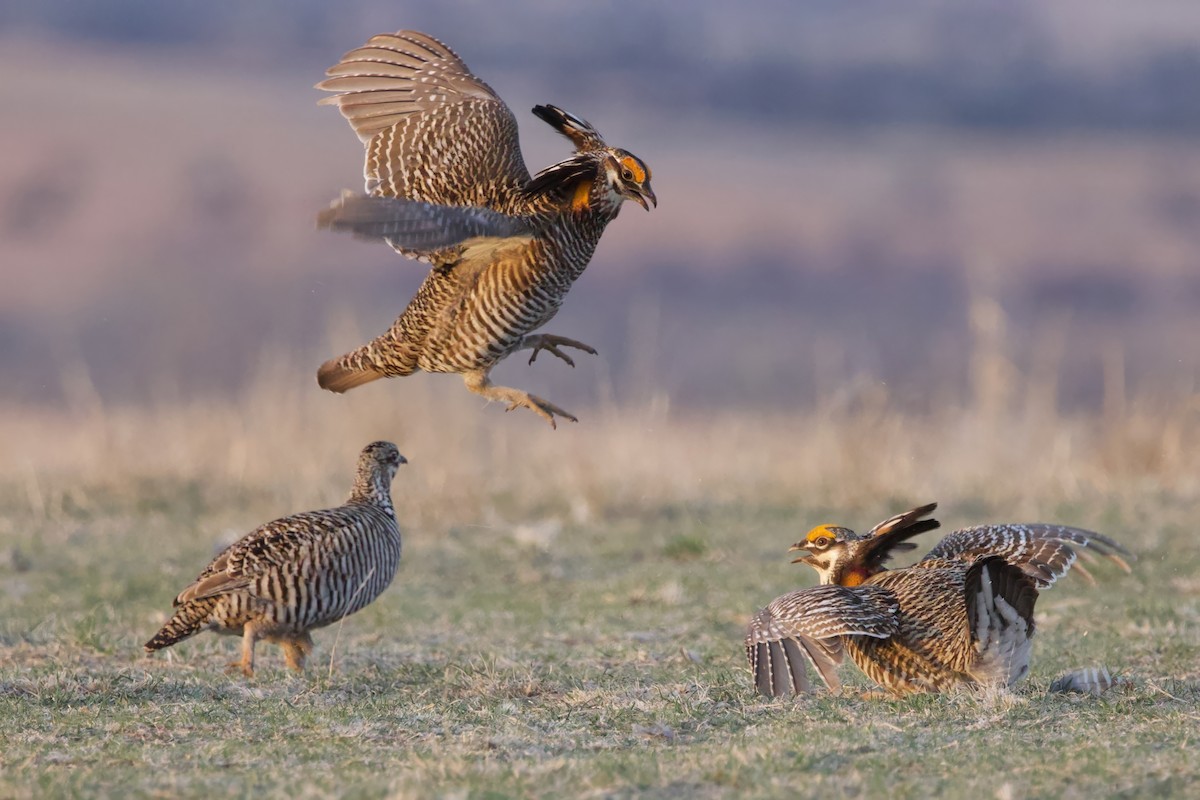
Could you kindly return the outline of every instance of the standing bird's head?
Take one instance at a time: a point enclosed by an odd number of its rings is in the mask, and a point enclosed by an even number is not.
[[[386,474],[389,480],[393,478],[399,466],[408,463],[406,459],[398,450],[397,446],[390,442],[384,441],[376,441],[366,446],[360,456],[360,466],[375,472]]]
[[[377,441],[365,446],[359,457],[356,477],[350,500],[376,503],[391,508],[390,494],[391,482],[399,466],[408,462],[393,443],[385,441]]]

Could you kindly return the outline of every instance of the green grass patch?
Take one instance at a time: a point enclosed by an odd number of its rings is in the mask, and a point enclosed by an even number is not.
[[[202,568],[231,518],[259,521],[266,501],[248,494],[232,507],[213,506],[197,488],[179,501],[93,504],[91,513],[10,520],[0,578],[0,796],[631,797],[857,796],[876,797],[1179,796],[1200,782],[1200,580],[1200,555],[1190,542],[1187,507],[1167,506],[1152,523],[1104,514],[1105,528],[1140,553],[1131,577],[1098,564],[1096,588],[1070,577],[1042,597],[1031,678],[1013,691],[882,700],[861,696],[867,682],[847,663],[848,696],[820,694],[785,702],[763,702],[752,693],[740,641],[748,615],[777,594],[813,581],[808,571],[789,565],[785,550],[807,525],[826,520],[828,510],[787,512],[744,505],[664,508],[658,513],[563,523],[546,542],[520,534],[516,523],[407,531],[405,558],[396,582],[380,600],[343,624],[319,631],[309,671],[301,678],[285,671],[277,649],[260,644],[260,672],[252,681],[224,673],[238,642],[203,634],[149,660],[139,650],[170,608],[170,598]],[[1050,680],[1070,668],[1105,664],[1128,682],[1100,698],[1047,694]]]

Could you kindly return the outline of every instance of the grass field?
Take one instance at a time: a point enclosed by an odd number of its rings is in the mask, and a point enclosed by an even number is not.
[[[1122,401],[1119,415],[1068,418],[1041,411],[973,408],[906,415],[872,389],[791,415],[678,414],[662,403],[638,409],[594,408],[555,433],[533,418],[483,408],[456,385],[431,379],[338,399],[307,391],[278,395],[265,382],[229,404],[178,401],[137,409],[107,408],[78,381],[71,411],[8,409],[0,417],[0,435],[9,445],[0,476],[0,796],[623,797],[861,796],[878,797],[1184,796],[1200,785],[1200,558],[1194,533],[1200,495],[1200,427],[1194,399]],[[1073,576],[1042,597],[1031,677],[1012,692],[879,700],[860,695],[867,684],[848,663],[849,695],[764,703],[752,693],[740,642],[748,616],[773,596],[813,581],[810,570],[789,566],[785,548],[813,523],[839,522],[861,529],[896,511],[933,499],[947,528],[985,521],[1061,521],[1106,532],[1138,553],[1132,576],[1097,564],[1097,588]],[[341,625],[317,631],[315,656],[303,678],[284,671],[278,650],[264,644],[254,680],[223,673],[238,643],[203,634],[149,661],[139,648],[218,545],[275,516],[341,501],[357,449],[373,438],[392,438],[409,459],[393,489],[407,549],[397,580],[379,601]],[[1107,665],[1129,682],[1100,698],[1046,693],[1052,679],[1072,667]]]

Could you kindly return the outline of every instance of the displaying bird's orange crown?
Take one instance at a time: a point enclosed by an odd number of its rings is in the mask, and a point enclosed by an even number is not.
[[[815,543],[818,539],[825,538],[831,540],[837,540],[837,532],[842,529],[838,526],[823,524],[815,527],[809,531],[805,538],[808,543]]]

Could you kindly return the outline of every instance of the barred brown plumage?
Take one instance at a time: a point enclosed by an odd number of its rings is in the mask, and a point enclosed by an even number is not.
[[[806,553],[794,560],[809,564],[818,572],[821,586],[790,593],[771,602],[750,621],[745,648],[758,691],[770,697],[811,690],[803,660],[808,659],[832,691],[841,687],[835,669],[846,653],[872,681],[897,694],[943,690],[961,684],[1012,685],[1027,673],[1034,626],[1033,611],[1039,589],[1047,588],[1068,571],[1085,548],[1097,551],[1129,573],[1128,552],[1112,539],[1090,531],[1058,525],[1036,524],[981,525],[948,533],[920,562],[906,569],[888,571],[883,565],[894,553],[916,547],[906,539],[939,526],[936,520],[923,519],[937,507],[934,503],[887,519],[863,536],[838,526],[821,525],[790,549]]]
[[[320,366],[317,379],[321,387],[339,393],[383,377],[407,376],[419,371],[463,374],[466,388],[489,399],[532,410],[554,425],[556,416],[576,421],[573,415],[537,396],[491,383],[488,373],[501,360],[517,350],[532,349],[530,364],[543,349],[574,366],[562,347],[596,353],[589,345],[560,336],[531,333],[554,318],[570,287],[588,264],[604,230],[626,200],[656,205],[649,167],[628,151],[608,146],[589,123],[552,105],[535,106],[533,112],[573,142],[575,154],[531,177],[521,156],[515,118],[503,101],[442,42],[413,30],[375,36],[334,65],[317,88],[338,93],[320,102],[337,105],[365,146],[366,196],[344,196],[318,217],[319,226],[387,240],[399,253],[431,263],[433,267],[413,299],[388,331],[368,344]]]
[[[242,660],[229,665],[249,676],[253,675],[255,644],[260,638],[281,644],[288,666],[301,671],[313,644],[308,631],[336,622],[368,605],[385,590],[394,577],[401,555],[401,539],[390,494],[391,481],[399,465],[407,463],[394,444],[374,441],[360,453],[354,485],[347,503],[336,508],[296,514],[262,525],[222,551],[175,600],[175,614],[145,646],[147,653],[168,647],[203,630],[243,637]]]

